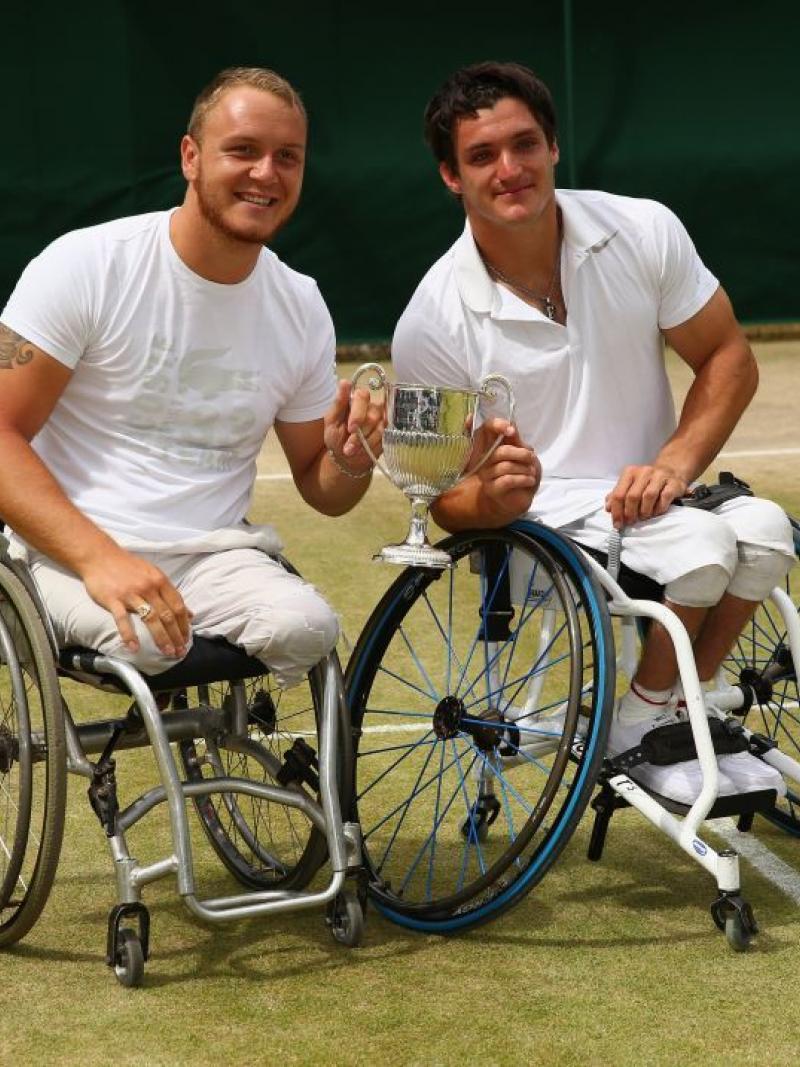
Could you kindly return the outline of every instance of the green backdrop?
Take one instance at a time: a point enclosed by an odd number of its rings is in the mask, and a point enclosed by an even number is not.
[[[638,2],[458,3],[383,5],[363,2],[251,3],[229,14],[222,4],[137,0],[77,0],[71,8],[50,1],[2,5],[0,83],[3,141],[0,157],[0,303],[28,259],[60,232],[99,221],[172,205],[183,196],[176,148],[196,92],[220,67],[235,64],[272,65],[301,89],[311,116],[311,149],[303,201],[275,247],[291,265],[316,277],[331,308],[341,341],[385,340],[421,274],[455,237],[462,223],[458,206],[447,197],[421,138],[421,110],[444,76],[458,65],[487,58],[517,59],[534,67],[554,89],[561,124],[559,183],[659,198],[681,215],[707,263],[723,280],[743,321],[800,320],[800,211],[797,206],[800,168],[800,2],[735,5],[714,0],[644,5]]]

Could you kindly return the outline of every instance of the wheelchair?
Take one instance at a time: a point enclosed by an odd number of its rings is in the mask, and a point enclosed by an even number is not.
[[[444,935],[492,920],[534,888],[561,854],[590,802],[596,814],[587,856],[599,861],[611,816],[619,807],[635,807],[716,879],[718,895],[710,907],[714,922],[735,950],[745,949],[758,929],[751,908],[742,895],[737,852],[715,849],[699,832],[705,819],[738,814],[740,830],[749,829],[756,811],[800,835],[800,713],[794,664],[800,662],[800,627],[797,610],[786,592],[776,589],[720,672],[718,691],[704,699],[686,630],[660,601],[660,589],[646,579],[628,595],[606,568],[577,546],[541,524],[523,519],[502,530],[458,533],[439,543],[451,556],[452,568],[440,571],[409,567],[396,578],[370,617],[348,662],[345,683],[356,740],[356,787],[351,817],[361,825],[369,896],[380,913],[407,928]],[[673,639],[704,785],[691,808],[650,794],[605,752],[618,670],[633,675],[639,629],[651,618],[660,621]],[[796,784],[780,802],[775,790],[719,798],[716,758],[707,715],[729,718],[751,752],[777,768]],[[800,527],[793,525],[800,555]]]
[[[106,836],[116,875],[118,901],[108,918],[106,961],[123,986],[140,986],[150,951],[150,915],[142,899],[143,888],[160,877],[175,876],[178,892],[192,915],[211,923],[322,906],[333,937],[346,946],[358,945],[363,937],[365,896],[359,826],[342,818],[351,805],[352,743],[340,665],[334,652],[310,671],[304,685],[283,692],[273,683],[263,663],[221,640],[197,639],[185,659],[162,674],[146,677],[126,662],[88,649],[57,649],[49,621],[27,569],[8,557],[6,540],[0,534],[0,947],[13,944],[29,933],[45,906],[56,872],[64,828],[68,771],[87,779],[89,800]],[[199,899],[186,804],[190,798],[213,851],[242,889],[226,896]],[[62,677],[131,699],[125,716],[77,724],[63,696]],[[123,750],[151,746],[160,782],[123,807],[117,794],[116,755]],[[125,834],[161,803],[168,809],[171,838],[169,855],[143,865],[130,853]],[[327,856],[331,864],[325,884],[311,884]]]

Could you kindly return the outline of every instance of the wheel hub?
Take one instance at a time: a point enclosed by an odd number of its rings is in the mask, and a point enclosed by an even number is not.
[[[450,695],[442,699],[438,704],[433,716],[433,729],[438,739],[445,740],[457,736],[461,729],[461,720],[465,713],[464,703],[457,697]]]
[[[14,762],[19,756],[19,748],[17,740],[5,724],[0,724],[0,773],[5,774],[9,773]]]

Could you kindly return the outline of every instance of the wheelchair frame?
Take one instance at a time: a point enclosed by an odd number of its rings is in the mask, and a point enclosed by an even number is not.
[[[59,657],[52,630],[33,581],[25,569],[9,559],[0,541],[0,602],[7,601],[11,582],[18,600],[20,582],[41,622],[49,649],[65,674],[100,688],[131,694],[134,703],[126,718],[76,724],[58,689],[65,746],[33,736],[32,762],[45,761],[48,781],[69,772],[91,779],[91,802],[105,830],[116,873],[118,900],[109,917],[106,961],[124,985],[140,985],[149,951],[150,916],[140,898],[147,883],[174,874],[178,893],[191,913],[209,923],[324,906],[334,938],[347,946],[358,944],[363,936],[363,904],[360,829],[354,821],[343,821],[351,764],[341,671],[335,651],[323,661],[322,707],[317,717],[319,801],[309,791],[301,775],[289,776],[285,784],[268,784],[224,774],[182,781],[170,743],[220,737],[229,749],[253,754],[274,778],[276,764],[248,738],[248,710],[241,679],[268,673],[264,666],[237,652],[244,669],[231,684],[232,699],[221,710],[201,701],[196,708],[180,707],[163,713],[153,692],[160,692],[158,676],[148,680],[127,662],[86,650],[66,650]],[[330,862],[330,878],[321,889],[305,890],[316,868],[308,871],[300,888],[263,888],[199,900],[185,800],[199,800],[221,793],[236,821],[237,802],[231,798],[246,796],[297,811],[324,837]],[[151,788],[122,810],[118,809],[112,753],[118,748],[148,747],[152,748],[161,784]],[[168,807],[172,851],[161,859],[142,865],[129,853],[126,832],[161,803]],[[25,687],[21,682],[26,665],[19,660],[9,628],[0,613],[0,664],[6,663],[13,681],[15,705],[26,705]],[[169,691],[179,691],[219,679],[206,667],[201,680],[180,676],[180,665],[166,673],[175,677]],[[0,944],[13,942],[26,933],[45,904],[49,883],[32,922],[23,922],[17,936],[12,920],[0,927]],[[61,841],[60,830],[50,844],[56,854],[47,857],[51,881]],[[122,925],[126,919],[137,922],[138,931]],[[88,757],[99,752],[100,759],[93,763]],[[27,666],[40,674],[43,667]],[[26,632],[27,648],[33,639]]]
[[[711,909],[714,922],[735,949],[744,949],[757,929],[749,903],[742,897],[738,854],[729,847],[718,852],[699,832],[705,819],[740,813],[740,829],[749,829],[756,798],[764,804],[767,793],[718,798],[719,774],[706,716],[718,709],[745,711],[757,694],[749,682],[730,683],[720,674],[721,691],[709,694],[707,709],[687,632],[678,618],[660,603],[628,597],[619,585],[593,558],[542,525],[525,520],[512,524],[522,537],[544,545],[557,556],[575,587],[588,571],[590,588],[601,591],[602,607],[586,614],[592,627],[600,615],[621,617],[622,646],[614,656],[631,677],[636,664],[635,621],[644,617],[662,622],[674,643],[702,775],[702,788],[692,807],[671,804],[669,809],[606,757],[596,777],[602,788],[592,804],[597,812],[588,857],[599,860],[611,816],[618,807],[633,806],[716,879],[718,894]],[[475,878],[473,902],[455,901],[431,882],[425,909],[407,902],[404,887],[413,873],[411,864],[398,892],[385,882],[386,856],[405,829],[401,824],[432,780],[419,756],[420,770],[399,818],[390,821],[401,808],[395,796],[383,817],[374,796],[386,776],[391,777],[393,766],[375,772],[356,788],[359,799],[372,792],[370,817],[364,819],[365,862],[371,878],[370,895],[381,911],[394,921],[411,928],[448,934],[488,920],[529,892],[547,870],[547,861],[511,855],[521,831],[507,820],[503,831],[510,840],[505,867],[499,859],[489,871],[490,886]],[[399,714],[390,703],[385,712],[373,697],[370,678],[399,672],[372,662],[412,638],[404,621],[411,610],[403,602],[422,598],[427,585],[418,568],[409,568],[395,582],[366,625],[348,665],[347,681],[356,730],[360,730],[367,714]],[[460,720],[450,742],[459,762],[475,757],[477,781],[470,796],[466,774],[461,774],[464,812],[461,871],[468,869],[470,847],[480,852],[480,833],[492,833],[482,817],[496,774],[528,760],[528,771],[555,750],[560,738],[530,731],[531,745],[519,744],[514,754],[489,758],[481,754],[476,729],[487,717],[476,710]],[[435,744],[436,718],[451,692],[427,682],[430,670],[424,647],[409,661],[432,691],[431,696],[410,691],[424,688],[422,681],[408,685],[408,714],[419,720],[432,713],[432,727],[419,743],[392,742],[385,752],[400,751],[395,766],[424,744]],[[525,706],[532,715],[546,681],[535,665],[544,664],[549,643],[559,626],[549,597],[541,597],[538,607],[543,615],[539,651],[532,657]],[[789,777],[800,783],[800,762],[776,749],[770,740],[748,729],[743,730],[752,751]],[[778,588],[771,595],[785,623],[793,663],[800,663],[800,620],[790,598]],[[452,789],[437,808],[431,802],[432,822],[426,841],[431,865],[437,837],[455,851],[453,831],[446,843],[442,829],[454,797]],[[502,707],[505,685],[500,668],[485,671],[485,703]],[[501,646],[479,634],[474,643],[485,642],[485,662],[499,664]],[[460,553],[459,544],[474,535],[468,532],[442,541],[439,546]],[[582,758],[580,737],[571,737],[572,759],[576,766]],[[496,724],[495,754],[503,751],[500,728],[513,725],[510,721]],[[595,684],[614,687],[612,670]],[[490,613],[493,590],[487,589],[483,610]],[[444,639],[446,620],[438,617],[435,622]],[[500,785],[504,795],[514,790],[509,779]],[[550,850],[557,855],[566,842],[563,838]],[[375,750],[367,748],[366,761],[377,758]],[[564,837],[574,831],[574,823],[564,827]],[[530,802],[531,819],[540,805]],[[457,696],[460,682],[450,686]],[[466,691],[476,689],[473,677]]]

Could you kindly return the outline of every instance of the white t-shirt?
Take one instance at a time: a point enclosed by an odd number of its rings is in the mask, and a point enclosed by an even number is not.
[[[556,528],[599,508],[625,465],[651,462],[677,425],[664,363],[661,331],[685,322],[705,305],[718,287],[717,279],[703,266],[683,225],[666,207],[655,202],[587,191],[557,191],[564,229],[560,279],[568,311],[566,326],[553,321],[490,279],[469,228],[426,274],[396,326],[391,357],[398,381],[476,388],[485,374],[501,373],[511,381],[516,397],[516,420],[524,440],[535,447],[543,468],[543,481],[534,501],[532,514]]]
[[[169,211],[127,218],[63,235],[27,266],[0,318],[4,324],[75,371],[51,416],[32,444],[74,504],[109,533],[162,542],[181,541],[241,522],[248,509],[260,448],[275,419],[293,422],[320,419],[335,393],[335,343],[331,318],[313,280],[288,268],[265,247],[249,277],[235,285],[218,284],[196,275],[180,260],[169,238]]]

